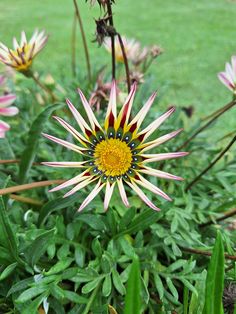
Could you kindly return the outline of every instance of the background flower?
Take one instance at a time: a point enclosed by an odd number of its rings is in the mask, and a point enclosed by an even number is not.
[[[15,102],[16,96],[13,94],[6,94],[8,95],[4,95],[0,96],[0,116],[13,116],[17,114],[18,112],[18,108],[10,105]],[[9,130],[10,128],[10,126],[6,123],[0,120],[0,138],[4,138],[5,136],[5,132]],[[3,85],[5,80],[3,76],[0,76],[0,86]]]
[[[218,77],[223,84],[229,89],[235,93],[236,93],[236,56],[232,56],[231,61],[231,65],[230,63],[226,63],[225,70],[226,71],[218,73]]]
[[[33,35],[28,42],[24,30],[21,34],[21,40],[19,44],[16,39],[17,38],[13,38],[13,49],[9,48],[2,43],[0,43],[0,61],[9,66],[14,68],[16,70],[22,72],[26,72],[30,67],[34,58],[46,44],[48,38],[43,30],[39,33],[37,29],[33,34]]]

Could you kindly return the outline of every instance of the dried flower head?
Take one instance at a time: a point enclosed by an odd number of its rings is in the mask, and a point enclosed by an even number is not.
[[[130,74],[130,79],[131,83],[134,83],[141,84],[145,82],[144,79],[144,74],[141,72],[137,71],[133,70],[135,71],[131,71]]]
[[[101,46],[104,42],[106,37],[114,36],[116,33],[116,32],[115,28],[108,23],[109,21],[109,17],[105,17],[97,20],[95,20],[96,26],[96,39],[92,42],[98,42],[99,46]]]
[[[236,303],[236,285],[234,282],[230,282],[224,289],[223,296],[223,304],[225,312],[225,313],[229,314],[233,314],[234,312],[234,307]]]
[[[229,89],[235,94],[236,94],[236,56],[232,56],[231,61],[231,65],[230,63],[226,63],[225,70],[225,72],[222,72],[218,73],[218,77],[221,82]]]
[[[13,41],[13,49],[8,48],[2,43],[0,43],[0,61],[18,71],[25,73],[28,71],[32,64],[34,58],[43,48],[47,42],[48,36],[46,36],[44,31],[40,32],[40,33],[36,30],[33,35],[29,41],[27,41],[25,32],[23,31],[21,34],[21,40],[20,45],[14,37]]]
[[[163,49],[160,47],[156,45],[153,45],[150,49],[150,53],[152,57],[152,58],[156,58],[157,57],[163,53]]]
[[[1,95],[0,98],[0,116],[13,116],[17,114],[18,113],[18,109],[15,107],[10,105],[15,102],[16,96],[13,94],[7,94],[5,95]],[[5,132],[9,130],[10,128],[10,126],[6,123],[0,120],[0,138],[4,138],[5,136]],[[2,86],[4,84],[5,80],[6,79],[2,76],[0,76],[0,86]]]
[[[89,103],[91,107],[96,107],[97,112],[99,112],[102,106],[106,104],[109,99],[109,95],[111,90],[112,84],[109,82],[104,83],[104,71],[102,70],[98,75],[96,83],[94,90],[91,95],[90,100],[89,98]]]
[[[125,206],[129,206],[129,204],[125,190],[125,185],[135,191],[146,204],[153,209],[158,211],[159,209],[145,194],[141,188],[145,188],[169,201],[171,200],[169,196],[146,179],[144,175],[149,175],[161,178],[179,180],[183,179],[173,175],[147,166],[148,163],[185,156],[187,152],[182,152],[151,154],[145,153],[150,149],[154,148],[176,136],[182,129],[175,131],[148,142],[147,140],[152,133],[175,111],[173,107],[143,129],[139,129],[157,94],[153,94],[135,117],[131,118],[131,110],[136,90],[136,84],[133,84],[130,92],[118,115],[117,116],[116,95],[116,84],[113,82],[109,101],[105,120],[104,127],[99,124],[89,104],[80,90],[78,90],[82,103],[87,114],[87,119],[85,120],[68,99],[67,103],[81,130],[80,133],[67,122],[58,117],[54,117],[75,139],[78,143],[78,145],[44,133],[45,137],[83,156],[84,161],[74,162],[44,162],[43,164],[53,167],[64,167],[81,168],[83,171],[75,177],[50,190],[55,191],[75,185],[64,197],[71,195],[85,187],[96,182],[95,186],[79,207],[79,211],[83,210],[104,187],[105,189],[104,209],[107,210],[114,189],[117,184],[122,199]]]

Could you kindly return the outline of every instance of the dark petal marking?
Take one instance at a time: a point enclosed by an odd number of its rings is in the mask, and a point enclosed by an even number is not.
[[[114,127],[114,116],[112,112],[111,112],[108,119],[108,123],[109,127]]]
[[[137,122],[133,123],[135,124],[132,124],[129,130],[129,132],[133,133],[136,129],[137,127]]]
[[[115,138],[115,129],[113,127],[109,127],[107,131],[107,135],[108,139],[113,138]]]

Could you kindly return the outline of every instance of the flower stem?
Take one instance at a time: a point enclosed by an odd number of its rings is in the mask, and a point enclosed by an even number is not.
[[[116,72],[115,55],[115,39],[114,34],[111,34],[111,42],[112,58],[112,79],[114,79],[115,81],[116,76]],[[111,4],[110,0],[108,0],[107,3],[107,10],[109,18],[109,23],[111,27],[114,27],[113,16]]]
[[[176,149],[178,150],[180,150],[184,147],[194,138],[200,133],[204,130],[209,126],[217,119],[223,114],[231,108],[236,104],[236,101],[234,100],[232,101],[222,108],[222,110],[218,110],[212,118],[205,124],[201,127],[195,131],[195,133],[180,146]]]
[[[0,195],[2,195],[9,194],[26,190],[28,190],[40,187],[47,186],[54,184],[59,184],[65,182],[65,180],[48,180],[50,181],[45,181],[35,182],[27,184],[20,185],[6,188],[0,189]]]
[[[201,177],[210,169],[219,161],[230,148],[234,143],[236,140],[236,135],[230,142],[222,151],[217,157],[214,161],[213,161],[193,180],[189,183],[185,190],[186,191],[187,191],[197,182],[198,182]]]
[[[124,45],[122,39],[121,35],[118,32],[117,34],[119,41],[122,52],[123,57],[124,61],[125,68],[126,72],[126,76],[128,92],[130,92],[130,86],[131,88],[130,79],[130,75],[128,61],[126,54]]]
[[[233,98],[233,100],[224,106],[214,112],[207,116],[202,119],[204,121],[209,119],[213,117],[219,113],[226,109],[226,111],[228,107],[231,107],[231,103],[234,102],[235,105],[235,98]]]
[[[100,281],[97,285],[97,286],[93,291],[89,299],[85,309],[83,312],[83,314],[88,314],[91,306],[92,306],[92,302],[93,303],[97,293],[100,287]]]
[[[20,163],[21,160],[17,159],[11,159],[7,160],[0,160],[0,165],[3,164],[11,164]],[[40,165],[38,166],[42,165],[42,164],[38,162],[34,162],[33,165]]]
[[[196,249],[188,248],[184,247],[180,247],[183,251],[189,253],[193,254],[197,254],[207,256],[211,256],[212,254],[212,252]],[[226,259],[235,260],[236,262],[236,256],[230,255],[226,253],[224,254]]]
[[[236,215],[236,208],[232,208],[234,209],[231,209],[225,212],[222,216],[215,219],[216,222],[218,222],[226,219],[235,215]],[[214,223],[214,221],[210,220],[209,221],[198,226],[200,227],[200,228],[208,226]]]
[[[33,72],[30,75],[30,76],[40,88],[48,94],[49,94],[49,97],[50,95],[52,101],[54,102],[58,99],[57,98],[53,92],[45,85],[37,78]]]
[[[17,201],[33,205],[38,206],[42,206],[43,204],[43,202],[27,197],[22,196],[14,194],[10,194],[10,198]]]
[[[89,53],[86,40],[85,32],[83,26],[82,20],[80,14],[77,2],[76,0],[73,0],[75,9],[75,13],[77,17],[79,24],[82,37],[83,44],[84,50],[86,61],[87,66],[88,78],[91,83],[92,80],[91,69],[90,62]]]
[[[71,50],[72,48],[71,55],[71,64],[73,77],[77,76],[76,75],[76,33],[77,17],[75,12],[72,27],[72,33]]]

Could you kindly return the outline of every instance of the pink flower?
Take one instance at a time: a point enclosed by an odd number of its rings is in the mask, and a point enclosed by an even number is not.
[[[218,77],[221,82],[229,89],[234,93],[236,93],[236,56],[232,56],[231,61],[231,65],[230,63],[226,63],[225,70],[225,72],[222,72],[218,73]]]
[[[18,112],[18,108],[11,106],[10,105],[15,101],[16,97],[14,94],[6,94],[8,95],[4,95],[0,96],[0,116],[13,116],[17,114]],[[5,136],[5,132],[9,130],[10,128],[10,126],[6,123],[0,120],[0,138],[4,138]],[[1,86],[4,82],[4,77],[0,76],[0,84]]]

